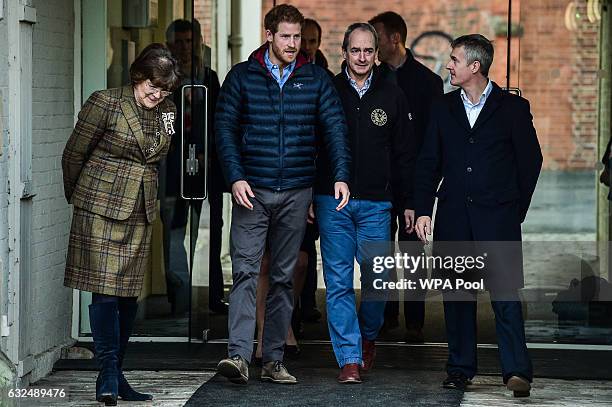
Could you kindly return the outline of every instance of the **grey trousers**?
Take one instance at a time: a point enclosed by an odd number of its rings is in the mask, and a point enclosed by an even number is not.
[[[292,279],[298,253],[305,231],[308,208],[312,200],[312,188],[287,190],[278,192],[261,188],[252,188],[255,198],[250,198],[254,208],[250,210],[237,204],[233,204],[231,229],[230,234],[233,284],[229,297],[229,332],[228,353],[230,357],[240,354],[247,362],[251,361],[256,323],[256,288],[262,257],[268,240],[270,255],[269,291],[266,300],[265,320],[263,334],[263,362],[283,360],[284,348],[293,308]]]

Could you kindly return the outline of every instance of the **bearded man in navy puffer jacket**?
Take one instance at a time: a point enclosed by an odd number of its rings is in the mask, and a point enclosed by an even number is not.
[[[349,200],[348,182],[351,156],[348,147],[346,122],[340,100],[327,73],[321,68],[309,62],[306,56],[300,53],[301,29],[304,19],[298,9],[289,5],[278,5],[268,12],[264,20],[267,42],[252,53],[248,61],[238,64],[228,73],[219,95],[215,123],[217,150],[226,181],[231,185],[235,205],[232,212],[231,245],[233,284],[229,298],[229,330],[228,357],[218,364],[219,373],[235,383],[247,384],[248,378],[248,363],[251,359],[255,326],[256,285],[262,257],[267,240],[270,252],[270,289],[267,297],[263,341],[263,366],[261,378],[275,383],[292,384],[297,382],[283,364],[283,352],[293,307],[292,276],[298,252],[305,230],[315,173],[316,134],[321,134],[322,144],[330,158],[336,198],[342,198],[336,210],[341,210]]]

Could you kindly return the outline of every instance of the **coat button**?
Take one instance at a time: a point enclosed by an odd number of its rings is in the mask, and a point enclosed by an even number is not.
[[[469,138],[469,143],[472,144],[476,143],[475,142],[474,138],[472,137]]]
[[[472,172],[472,167],[467,167],[467,172],[470,173]]]

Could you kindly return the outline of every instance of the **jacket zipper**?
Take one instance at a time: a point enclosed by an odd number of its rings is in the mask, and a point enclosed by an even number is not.
[[[360,109],[361,107],[361,99],[355,89],[352,89],[357,97],[357,116],[356,121],[357,121],[355,129],[356,136],[355,141],[355,153],[353,161],[354,185],[357,188],[359,184],[358,181],[358,158],[360,157],[359,148],[360,127],[361,115]],[[359,191],[357,190],[355,194],[350,194],[353,195],[351,198],[359,199]]]
[[[279,143],[279,158],[280,164],[279,169],[277,189],[279,191],[281,190],[282,176],[283,167],[284,163],[283,156],[284,134],[284,114],[283,93],[283,88],[277,83],[280,89],[280,119],[279,124],[280,128]]]

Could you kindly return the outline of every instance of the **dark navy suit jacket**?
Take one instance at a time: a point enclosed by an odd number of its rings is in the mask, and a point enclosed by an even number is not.
[[[493,88],[475,124],[471,129],[459,90],[448,93],[434,102],[424,144],[418,159],[415,175],[415,204],[416,216],[431,216],[435,197],[438,201],[434,231],[434,241],[472,241],[491,242],[510,241],[521,242],[521,224],[526,216],[542,165],[542,154],[533,124],[528,100],[503,91],[493,82]],[[504,267],[500,270],[489,270],[497,277],[488,286],[494,288],[505,279],[504,288],[517,288],[523,286],[522,264],[520,246],[508,244],[514,248],[503,252],[505,258],[511,253],[515,263],[513,267]],[[436,193],[440,175],[444,180]]]

